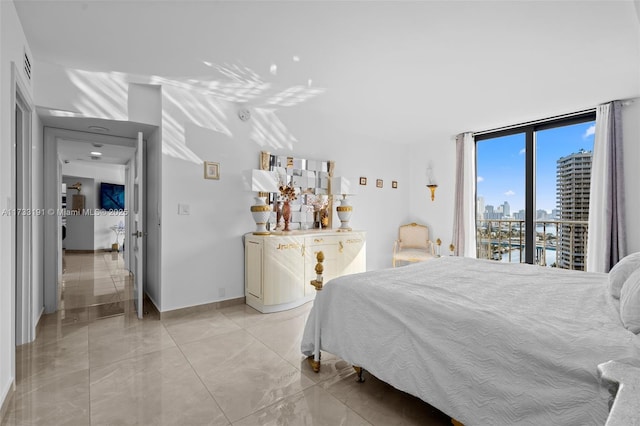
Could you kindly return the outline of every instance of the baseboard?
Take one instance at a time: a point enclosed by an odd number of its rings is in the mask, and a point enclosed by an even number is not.
[[[13,379],[9,385],[9,389],[6,392],[6,394],[0,406],[0,424],[5,424],[4,418],[8,411],[13,398],[15,393],[15,382]]]
[[[167,311],[159,312],[160,319],[169,319],[178,318],[191,313],[209,311],[213,311],[228,307],[246,303],[245,302],[245,297],[238,297],[240,298],[229,299],[212,303],[199,305],[183,308]]]
[[[87,254],[104,253],[108,253],[115,252],[110,248],[106,249],[102,249],[88,250],[78,250],[64,249],[65,254]]]

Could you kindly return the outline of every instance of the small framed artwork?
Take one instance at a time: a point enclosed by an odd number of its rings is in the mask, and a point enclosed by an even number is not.
[[[383,188],[383,180],[381,179],[377,179],[376,182],[376,187],[381,188]]]
[[[397,189],[398,186],[398,182],[396,181],[392,181],[392,188]]]
[[[207,179],[213,179],[218,180],[220,177],[220,168],[219,163],[213,162],[209,162],[205,161],[204,164],[204,178]]]
[[[367,178],[365,177],[360,177],[359,182],[360,185],[367,185]]]

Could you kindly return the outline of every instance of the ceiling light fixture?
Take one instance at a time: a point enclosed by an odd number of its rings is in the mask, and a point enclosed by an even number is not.
[[[93,151],[89,153],[92,155],[95,156],[101,156],[102,154],[101,152]]]
[[[92,143],[92,145],[93,147],[100,148],[104,146],[103,144],[99,143]]]

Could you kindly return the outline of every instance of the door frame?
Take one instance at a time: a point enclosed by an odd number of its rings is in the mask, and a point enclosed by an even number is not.
[[[32,168],[32,142],[33,135],[32,128],[34,109],[34,105],[27,86],[14,62],[11,62],[11,142],[11,202],[8,206],[14,215],[11,227],[11,260],[12,304],[14,311],[12,315],[12,345],[20,345],[32,341],[35,337],[35,327],[33,319],[33,298],[32,279],[33,257],[32,224],[32,199],[33,195],[31,174]]]
[[[112,143],[116,140],[132,140],[132,138],[99,134],[84,131],[45,126],[43,134],[44,142],[44,208],[46,212],[53,211],[58,212],[62,211],[61,202],[62,164],[58,154],[58,142],[63,139],[90,143],[94,142],[101,143]],[[56,312],[58,307],[58,282],[63,272],[62,265],[62,245],[61,234],[62,216],[58,214],[46,214],[44,226],[45,231],[44,242],[44,307],[47,314]],[[130,232],[127,227],[126,232]]]

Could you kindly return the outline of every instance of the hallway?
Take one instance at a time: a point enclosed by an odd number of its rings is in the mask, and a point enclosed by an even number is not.
[[[102,253],[65,253],[63,259],[63,273],[59,289],[59,303],[58,314],[66,321],[93,320],[125,313],[125,302],[131,301],[129,272],[124,269],[124,261],[121,252],[104,252]]]

